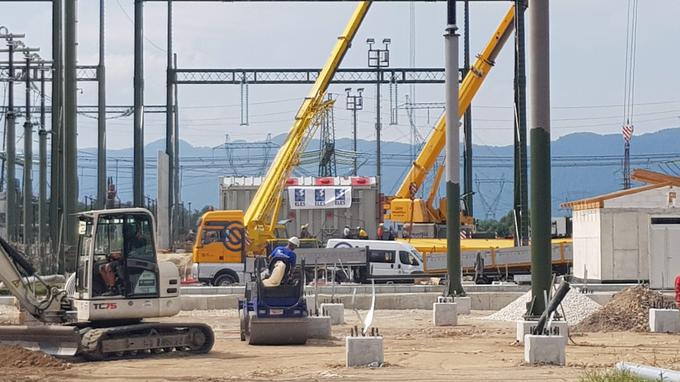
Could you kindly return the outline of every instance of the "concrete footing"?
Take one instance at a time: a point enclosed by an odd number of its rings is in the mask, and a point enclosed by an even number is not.
[[[322,315],[330,317],[331,321],[331,325],[339,325],[344,323],[344,308],[345,310],[344,304],[340,303],[322,303],[320,307]]]
[[[381,366],[384,362],[384,352],[383,337],[379,336],[360,337],[346,336],[346,367],[365,366]]]
[[[676,309],[649,309],[649,326],[651,332],[664,333],[676,333],[680,332],[680,310]]]
[[[315,339],[332,339],[331,322],[331,318],[327,316],[309,316],[307,319],[307,337]]]
[[[457,297],[453,300],[457,305],[457,313],[460,315],[469,315],[471,311],[472,300],[471,297]]]
[[[527,334],[524,338],[524,354],[525,362],[530,365],[541,364],[550,364],[564,366],[566,363],[566,337],[560,336],[555,336],[535,335]]]
[[[436,326],[453,326],[457,325],[457,303],[443,302],[437,302],[433,304],[433,324]]]
[[[539,321],[533,321],[517,320],[516,339],[520,344],[524,342],[525,335],[529,334],[533,334],[533,331],[537,325]],[[561,336],[567,339],[568,337],[568,325],[566,321],[553,321],[550,326],[550,328],[545,328],[542,335],[547,336],[547,335],[554,336]]]

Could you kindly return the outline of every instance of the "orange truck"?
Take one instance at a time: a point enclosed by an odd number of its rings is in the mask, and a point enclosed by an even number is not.
[[[244,273],[245,243],[244,212],[239,210],[220,210],[206,212],[199,221],[192,253],[192,274],[193,278],[205,283],[217,286],[223,286],[235,284],[242,282]]]

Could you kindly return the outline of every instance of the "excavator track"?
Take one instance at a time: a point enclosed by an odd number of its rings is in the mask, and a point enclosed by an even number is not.
[[[197,354],[209,353],[214,344],[214,333],[208,325],[197,323],[178,324],[174,323],[142,323],[131,325],[102,328],[86,328],[81,331],[82,335],[78,354],[90,361],[97,361],[113,359],[145,357],[154,354],[177,352],[183,352]]]

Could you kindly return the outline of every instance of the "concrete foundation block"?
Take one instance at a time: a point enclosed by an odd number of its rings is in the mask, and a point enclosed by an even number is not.
[[[465,315],[469,315],[471,310],[471,304],[472,300],[471,297],[456,297],[454,300],[457,305],[457,313],[460,314]]]
[[[649,324],[651,332],[664,333],[676,333],[680,332],[680,310],[676,309],[649,309]]]
[[[527,334],[524,338],[524,354],[525,362],[530,365],[541,364],[550,364],[564,366],[566,363],[566,337],[560,336],[555,336],[535,335]]]
[[[374,365],[378,366],[384,364],[384,352],[383,337],[379,336],[356,337],[348,336],[346,338],[346,367],[365,366]]]
[[[322,315],[330,317],[331,321],[331,325],[339,325],[344,323],[344,312],[345,308],[343,303],[322,303],[320,307]]]
[[[308,338],[319,339],[332,339],[331,322],[331,318],[327,316],[309,316],[307,319],[307,334]]]
[[[436,326],[453,326],[457,325],[457,303],[443,302],[437,302],[433,304],[433,324]]]
[[[550,326],[550,328],[545,328],[543,332],[543,336],[562,336],[565,340],[565,346],[568,335],[568,325],[566,321],[553,321]],[[520,343],[524,342],[525,335],[529,334],[533,334],[533,331],[537,325],[539,321],[532,321],[518,320],[517,323],[516,340]]]

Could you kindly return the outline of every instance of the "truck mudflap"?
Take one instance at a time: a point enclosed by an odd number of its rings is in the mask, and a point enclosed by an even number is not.
[[[38,326],[0,326],[0,344],[19,346],[30,350],[43,352],[52,355],[62,357],[68,357],[75,356],[78,352],[81,342],[81,336],[78,328],[72,326],[50,325]]]
[[[134,358],[143,357],[150,354],[168,353],[173,351],[197,354],[209,353],[214,344],[214,332],[210,326],[198,323],[143,323],[131,325],[103,328],[89,328],[82,331],[82,339],[79,354],[88,360],[94,361],[119,358]]]

